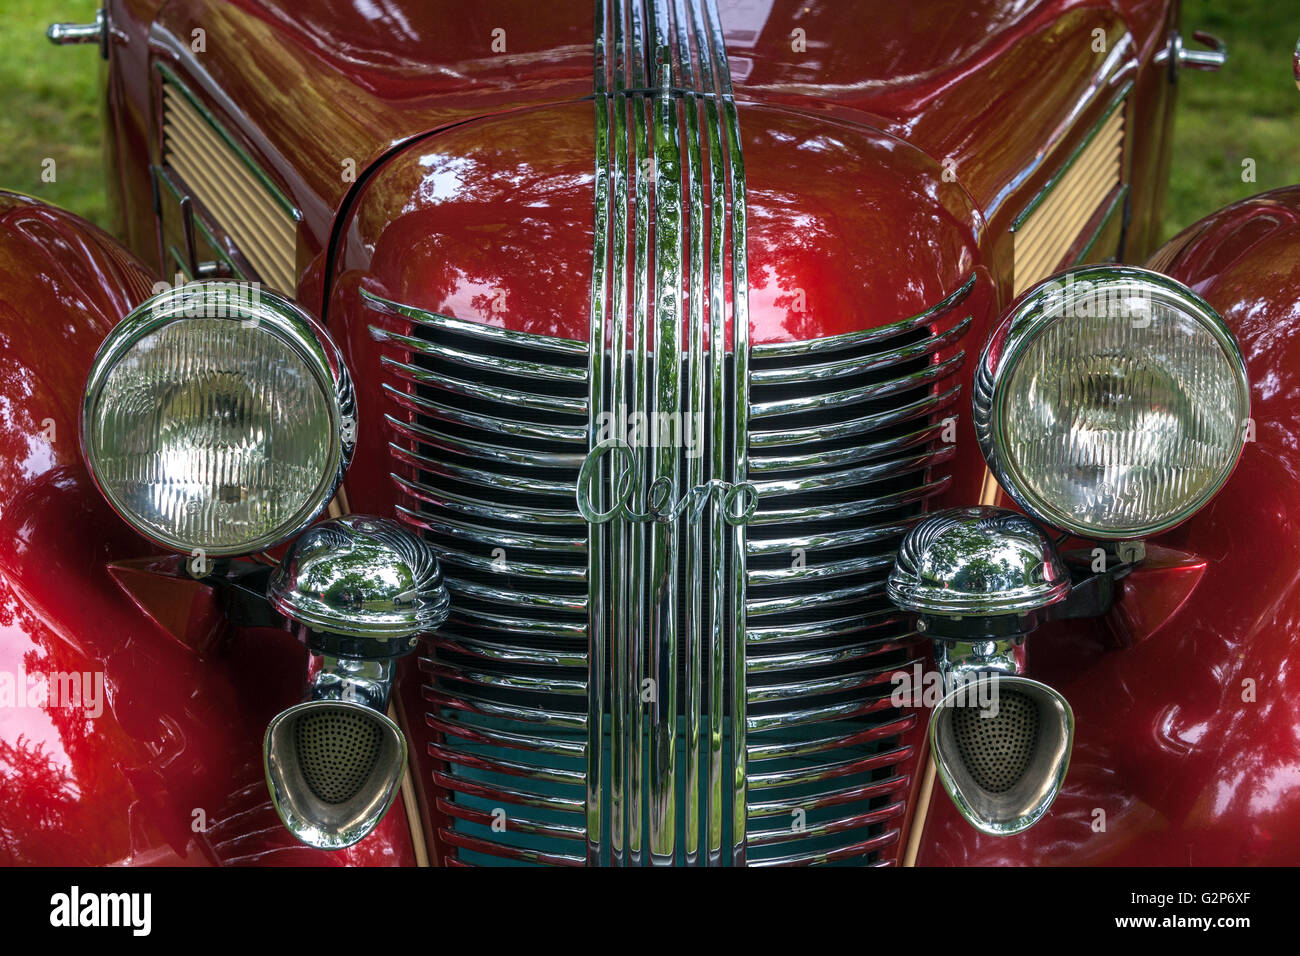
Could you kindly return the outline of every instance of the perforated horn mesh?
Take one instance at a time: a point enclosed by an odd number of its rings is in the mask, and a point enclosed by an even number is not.
[[[983,709],[975,706],[954,707],[952,714],[953,731],[961,757],[974,782],[990,793],[1003,793],[1011,789],[1025,773],[1033,756],[1039,733],[1039,710],[1036,701],[1023,693],[1004,689],[999,695],[997,716],[982,717]]]
[[[299,717],[294,728],[295,743],[303,777],[313,794],[325,804],[344,804],[357,794],[373,772],[380,753],[384,733],[378,723],[354,709],[339,707],[318,707],[305,712]]]

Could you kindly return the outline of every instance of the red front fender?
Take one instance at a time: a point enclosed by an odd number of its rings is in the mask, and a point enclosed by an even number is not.
[[[414,861],[403,811],[395,808],[372,836],[350,850],[332,854],[300,846],[278,822],[262,780],[261,737],[271,715],[301,698],[305,652],[289,635],[278,631],[237,632],[225,627],[203,586],[173,582],[133,568],[146,564],[151,549],[103,503],[80,461],[77,426],[83,388],[93,355],[110,327],[149,294],[155,279],[104,232],[64,212],[15,195],[0,193],[0,608],[0,863],[88,865],[118,863],[343,863],[408,864]],[[183,639],[198,629],[214,639],[201,644]]]

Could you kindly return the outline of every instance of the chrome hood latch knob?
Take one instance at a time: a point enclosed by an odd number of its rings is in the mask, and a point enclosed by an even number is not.
[[[50,24],[46,32],[47,40],[56,45],[96,44],[99,48],[102,58],[108,59],[109,26],[106,11],[102,8],[96,12],[95,22],[89,24],[59,23]]]

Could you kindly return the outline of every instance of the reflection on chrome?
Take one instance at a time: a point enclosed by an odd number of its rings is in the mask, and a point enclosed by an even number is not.
[[[324,522],[310,529],[293,544],[268,584],[268,596],[274,608],[306,629],[313,659],[308,699],[273,718],[264,739],[264,770],[274,806],[288,829],[303,842],[326,850],[351,846],[371,832],[395,800],[406,765],[407,741],[397,725],[386,714],[397,659],[414,649],[419,634],[438,628],[448,616],[449,599],[436,558],[424,540],[391,520],[352,515]]]
[[[1072,580],[1050,539],[1026,517],[997,507],[976,507],[939,512],[917,523],[903,540],[888,583],[889,595],[896,605],[917,615],[917,629],[932,635],[943,696],[931,709],[930,742],[938,778],[965,819],[983,832],[1003,836],[1020,832],[1043,818],[1063,784],[1073,740],[1073,712],[1063,697],[1051,688],[1023,676],[1025,636],[1037,625],[1041,612],[1067,599]]]

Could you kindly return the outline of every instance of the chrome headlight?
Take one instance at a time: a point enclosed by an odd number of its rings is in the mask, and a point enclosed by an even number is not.
[[[95,482],[115,510],[143,535],[166,548],[215,556],[247,554],[273,546],[306,526],[331,500],[352,453],[355,424],[352,385],[340,355],[324,331],[290,301],[257,288],[229,283],[193,283],[162,293],[139,306],[110,333],[94,360],[84,399],[81,440],[84,457]]]
[[[1249,410],[1248,384],[1240,349],[1217,313],[1190,289],[1158,273],[1131,267],[1097,266],[1074,270],[1042,283],[1023,297],[987,343],[976,372],[973,402],[974,424],[986,461],[1003,487],[1025,510],[1052,526],[1097,539],[1138,538],[1168,530],[1203,506],[1226,481],[1241,453]]]

